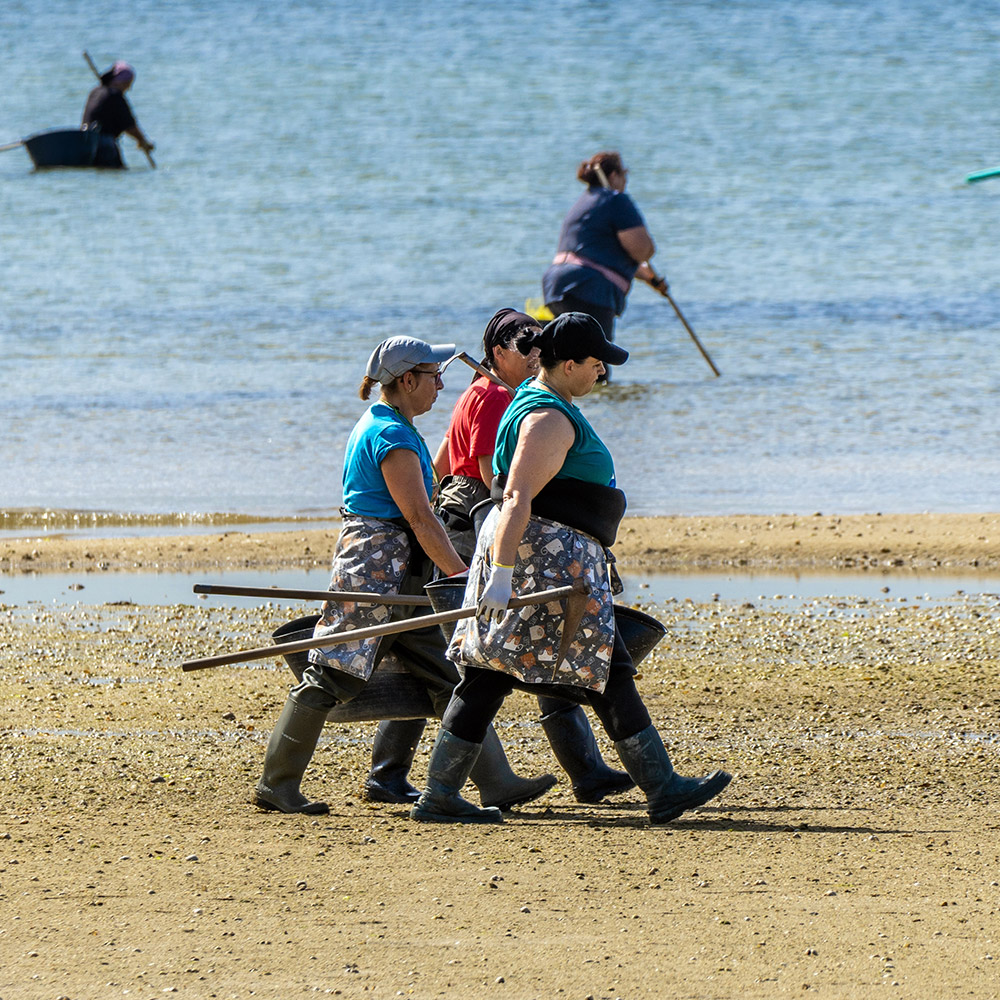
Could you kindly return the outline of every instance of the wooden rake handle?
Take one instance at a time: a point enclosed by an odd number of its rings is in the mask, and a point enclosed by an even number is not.
[[[187,672],[240,662],[287,655],[296,652],[399,633],[452,622],[476,616],[479,611],[475,606],[428,615],[419,616],[404,621],[392,622],[363,629],[349,630],[303,640],[182,662],[182,671]],[[508,607],[513,608],[557,601],[578,594],[589,594],[589,586],[582,580],[577,580],[571,585],[510,599]]]
[[[232,586],[209,584],[194,584],[193,593],[252,597],[283,598],[385,605],[397,605],[426,607],[431,606],[430,598],[423,594],[417,595],[388,594],[384,595],[365,592],[346,592],[288,588],[263,588],[244,586]]]

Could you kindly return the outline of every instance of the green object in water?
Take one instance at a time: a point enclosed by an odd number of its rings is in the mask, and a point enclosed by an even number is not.
[[[972,183],[984,180],[996,176],[1000,176],[1000,167],[996,167],[976,172],[969,174],[966,178],[966,183]]]

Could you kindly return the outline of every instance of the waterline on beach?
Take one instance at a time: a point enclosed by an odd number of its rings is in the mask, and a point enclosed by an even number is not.
[[[656,603],[691,600],[695,603],[749,601],[793,602],[824,597],[910,601],[919,599],[946,601],[977,593],[996,594],[1000,589],[1000,578],[986,575],[878,571],[865,573],[809,573],[721,572],[653,574],[622,574],[625,591],[617,600],[624,603]],[[206,601],[243,607],[268,599],[194,595],[195,583],[222,583],[226,585],[327,590],[329,570],[317,568],[280,571],[199,571],[195,573],[135,573],[97,572],[0,575],[0,606],[17,606],[37,603],[56,606],[126,603],[144,605],[198,605]],[[308,602],[273,599],[272,604],[302,607]]]

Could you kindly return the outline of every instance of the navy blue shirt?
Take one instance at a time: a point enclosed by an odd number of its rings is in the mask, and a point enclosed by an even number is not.
[[[88,97],[82,120],[84,127],[96,122],[102,133],[116,139],[123,132],[135,127],[136,123],[128,102],[122,93],[115,89],[102,85],[93,89]]]
[[[630,283],[638,265],[626,252],[617,238],[618,232],[646,225],[643,218],[628,194],[601,187],[589,187],[572,207],[563,222],[557,251],[576,254],[612,270]],[[624,310],[626,292],[595,270],[570,263],[552,264],[543,277],[543,291],[546,302],[557,302],[567,293],[593,305],[613,309],[617,316]]]

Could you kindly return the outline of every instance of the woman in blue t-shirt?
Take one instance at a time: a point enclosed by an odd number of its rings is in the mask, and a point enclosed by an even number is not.
[[[662,292],[667,288],[665,279],[656,275],[648,264],[656,248],[640,212],[625,191],[628,173],[618,152],[605,152],[596,154],[578,167],[576,178],[588,186],[563,220],[556,256],[542,279],[544,301],[554,316],[573,311],[588,313],[599,321],[608,340],[613,340],[615,319],[623,313],[633,277],[637,277]]]
[[[573,399],[590,393],[607,364],[622,365],[629,354],[608,341],[596,319],[583,313],[567,313],[549,322],[535,342],[541,351],[539,376],[521,387],[499,423],[493,470],[503,486],[502,504],[490,512],[480,532],[462,605],[478,607],[478,617],[459,622],[447,653],[464,674],[444,715],[428,768],[428,785],[410,814],[416,820],[454,822],[500,822],[499,811],[477,808],[458,794],[479,754],[482,736],[514,686],[535,691],[555,691],[587,702],[598,716],[633,781],[645,792],[651,823],[665,823],[719,795],[732,778],[721,770],[700,779],[678,776],[635,686],[632,659],[615,625],[609,555],[625,505],[624,495],[615,486],[614,460]],[[523,596],[576,582],[584,581],[590,590],[584,613],[568,643],[563,643],[564,612],[558,603],[507,609],[512,595]]]
[[[361,417],[349,437],[344,460],[342,527],[334,552],[329,590],[390,595],[418,593],[433,574],[458,575],[468,570],[431,507],[436,487],[431,455],[412,421],[432,408],[441,386],[440,365],[454,354],[454,345],[431,345],[411,337],[393,337],[379,345],[370,357],[359,395],[366,401],[377,387],[380,396]],[[269,741],[262,775],[255,792],[255,803],[263,809],[314,814],[329,812],[326,803],[309,801],[299,788],[330,708],[356,697],[391,646],[412,674],[422,680],[437,715],[442,715],[460,675],[446,657],[443,635],[436,625],[391,636],[312,649],[302,679],[291,691]],[[474,777],[484,803],[505,807],[535,798],[556,783],[551,774],[529,780],[513,775],[494,732],[487,736],[487,751]],[[327,601],[314,631],[317,638],[347,629],[360,629],[420,613],[413,607]]]

